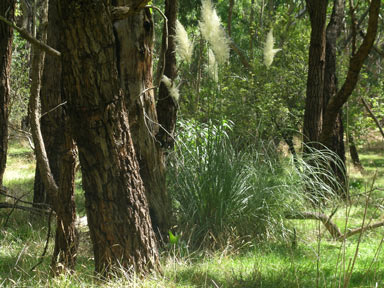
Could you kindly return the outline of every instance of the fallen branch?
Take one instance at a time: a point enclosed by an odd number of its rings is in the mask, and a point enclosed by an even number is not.
[[[351,236],[371,230],[380,227],[384,226],[384,221],[382,221],[369,225],[353,229],[349,229],[346,233],[342,234],[340,230],[336,224],[331,221],[330,217],[324,214],[315,212],[299,212],[297,213],[292,213],[285,216],[286,219],[309,220],[318,220],[322,222],[331,235],[333,239],[341,241]]]
[[[334,239],[337,239],[343,236],[338,227],[338,226],[331,221],[330,217],[324,214],[315,212],[302,212],[300,213],[290,214],[286,215],[286,219],[310,220],[319,220],[322,222],[329,232]]]

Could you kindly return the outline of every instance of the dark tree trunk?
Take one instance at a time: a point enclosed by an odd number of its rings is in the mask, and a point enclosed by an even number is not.
[[[59,187],[57,200],[61,203],[53,203],[47,194],[48,202],[55,207],[57,218],[55,246],[52,258],[52,269],[56,274],[65,269],[73,270],[75,266],[78,242],[75,224],[76,218],[76,209],[74,200],[76,151],[70,129],[70,123],[64,108],[61,106],[65,100],[61,92],[61,59],[47,54],[45,60],[44,71],[42,77],[43,86],[40,92],[42,114],[44,115],[41,119],[41,128],[52,173]],[[59,48],[60,38],[60,20],[58,16],[58,4],[57,0],[49,0],[49,23],[47,33],[47,44],[54,48]],[[40,191],[43,195],[47,195],[43,184]],[[34,195],[39,191],[34,190]]]
[[[6,165],[8,142],[8,119],[9,113],[8,109],[10,93],[10,74],[12,51],[13,29],[3,22],[0,22],[0,187],[3,181],[3,176]],[[2,0],[0,3],[0,15],[7,17],[10,21],[14,22],[15,0]]]
[[[158,266],[158,255],[155,236],[152,228],[147,201],[130,133],[128,116],[117,70],[119,66],[108,0],[72,0],[70,1],[60,1],[62,32],[63,37],[62,54],[63,72],[62,76],[64,92],[67,97],[73,133],[78,147],[83,179],[89,228],[93,245],[96,271],[105,275],[114,267],[132,268],[140,274]],[[135,104],[142,91],[129,91],[131,105]],[[145,56],[144,47],[137,46],[138,52],[142,60]],[[133,6],[139,6],[144,1],[131,1]],[[143,69],[139,65],[132,69]],[[136,22],[138,30],[141,25]]]
[[[113,24],[116,35],[116,41],[119,58],[119,64],[118,69],[122,87],[125,93],[125,99],[126,107],[129,113],[130,129],[134,146],[140,169],[140,174],[144,184],[149,206],[153,229],[163,237],[168,235],[171,217],[170,200],[167,193],[165,179],[165,161],[163,152],[159,142],[155,138],[159,131],[158,119],[156,110],[153,85],[152,72],[153,37],[154,28],[153,23],[152,16],[149,9],[144,9],[131,15],[126,19],[117,21]],[[125,0],[117,0],[115,5],[122,6],[127,5],[131,1]]]
[[[370,4],[367,32],[361,45],[355,54],[351,57],[345,82],[344,83],[341,88],[335,96],[330,98],[325,111],[323,127],[320,137],[322,143],[327,146],[331,146],[334,127],[334,124],[342,107],[346,102],[354,90],[356,86],[361,68],[371,49],[376,38],[378,26],[378,19],[381,0],[372,0]]]
[[[323,93],[324,81],[325,59],[326,35],[326,24],[327,6],[328,0],[307,0],[307,8],[309,13],[312,31],[311,36],[309,52],[309,56],[308,73],[306,99],[304,118],[304,126],[303,131],[304,137],[304,141],[307,145],[317,147],[317,146],[314,142],[318,142],[320,133],[321,133],[323,109]]]
[[[327,107],[328,102],[331,97],[335,97],[337,95],[338,87],[338,81],[336,71],[336,67],[337,39],[341,31],[341,27],[344,16],[345,0],[334,0],[332,15],[326,31],[326,46],[325,69],[323,107]],[[332,141],[328,147],[332,151],[338,155],[340,162],[330,164],[343,190],[338,192],[345,198],[347,198],[347,192],[345,178],[346,175],[345,164],[344,129],[340,110],[336,119],[332,133]],[[325,112],[323,111],[323,117]]]
[[[227,31],[228,36],[231,37],[232,27],[232,19],[234,3],[234,0],[229,0],[228,16]]]
[[[352,135],[349,135],[348,139],[349,145],[350,154],[352,161],[353,165],[361,171],[362,169],[363,171],[363,167],[360,161],[358,152],[354,139]]]
[[[162,128],[159,131],[157,138],[165,149],[174,147],[174,135],[178,105],[173,97],[170,96],[168,90],[162,81],[160,84],[157,107],[157,111],[159,122]],[[164,75],[173,81],[177,76],[176,55],[175,51],[176,47],[175,36],[175,29],[177,17],[178,5],[178,0],[165,0],[165,14],[168,19],[168,46],[165,52]],[[165,45],[166,41],[165,36],[165,28],[164,26],[163,35],[163,45],[162,50],[166,49]]]

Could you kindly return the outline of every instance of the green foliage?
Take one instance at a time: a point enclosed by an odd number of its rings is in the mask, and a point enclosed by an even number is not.
[[[234,233],[240,235],[260,235],[265,233],[278,223],[284,210],[281,206],[290,193],[281,193],[281,180],[285,171],[280,167],[276,155],[270,155],[271,150],[264,146],[263,152],[246,149],[237,150],[230,140],[229,134],[233,125],[231,122],[223,121],[217,125],[211,124],[200,124],[195,121],[185,122],[181,120],[179,130],[178,145],[170,163],[169,176],[169,182],[171,193],[175,201],[175,206],[179,224],[179,228],[186,238],[190,238],[191,244],[196,246],[202,243],[215,246],[225,244],[228,236]]]
[[[29,64],[29,44],[27,44],[27,41],[20,37],[16,30],[14,34],[13,47],[11,69],[11,88],[10,111],[9,121],[13,124],[19,126],[21,122],[22,117],[27,115],[28,102],[29,94]]]

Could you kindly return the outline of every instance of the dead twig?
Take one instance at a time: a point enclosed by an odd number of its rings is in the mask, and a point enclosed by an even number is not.
[[[48,227],[46,243],[42,254],[40,257],[40,258],[39,262],[34,265],[30,270],[31,272],[38,266],[43,262],[43,257],[44,257],[46,253],[48,248],[49,242],[51,235],[51,220],[53,212],[53,209],[51,209],[48,218]]]

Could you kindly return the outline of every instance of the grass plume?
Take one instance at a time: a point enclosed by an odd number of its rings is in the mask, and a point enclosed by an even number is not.
[[[275,54],[281,50],[282,49],[274,49],[274,44],[273,29],[271,29],[267,35],[267,36],[264,48],[264,64],[268,67],[270,67],[273,61]]]
[[[176,53],[183,59],[188,63],[191,62],[192,55],[193,51],[193,45],[191,41],[189,40],[188,35],[183,25],[177,20],[176,25],[176,33],[175,37],[176,45]]]
[[[204,38],[208,41],[211,46],[214,53],[219,64],[222,64],[228,61],[230,48],[229,47],[229,41],[224,30],[221,25],[221,21],[217,14],[217,13],[212,4],[211,0],[203,0],[202,2],[201,15],[202,21],[199,21],[200,30]]]

